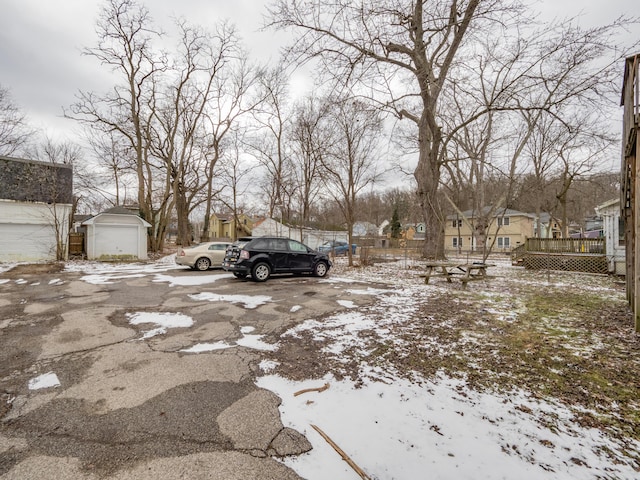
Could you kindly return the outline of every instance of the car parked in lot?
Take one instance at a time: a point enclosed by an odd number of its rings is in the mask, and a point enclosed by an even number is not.
[[[343,241],[331,240],[333,241],[325,241],[322,245],[318,247],[318,251],[335,255],[336,256],[347,255],[349,250],[349,246],[347,242]],[[351,246],[352,254],[355,254],[357,245],[353,243]]]
[[[179,265],[184,265],[196,270],[205,271],[212,267],[221,267],[227,248],[230,244],[229,242],[204,242],[192,247],[183,248],[179,248],[176,254],[176,263]]]
[[[291,239],[279,237],[244,237],[239,239],[228,248],[222,265],[224,270],[230,271],[238,278],[244,278],[250,275],[256,281],[266,281],[272,274],[287,273],[301,274],[303,273],[312,274],[318,277],[324,277],[332,266],[332,262],[326,254],[314,250],[300,242]]]

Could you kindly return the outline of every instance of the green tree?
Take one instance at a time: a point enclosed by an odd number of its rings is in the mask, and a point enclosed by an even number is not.
[[[391,237],[394,238],[398,238],[400,237],[401,229],[401,224],[399,220],[398,206],[394,207],[394,208],[390,226],[391,232]]]

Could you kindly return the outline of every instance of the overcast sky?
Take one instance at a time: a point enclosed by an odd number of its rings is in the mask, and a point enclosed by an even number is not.
[[[70,138],[74,123],[61,118],[62,110],[72,104],[78,91],[103,91],[104,86],[101,81],[105,74],[93,58],[79,55],[83,47],[94,46],[96,42],[95,25],[98,13],[104,2],[97,0],[0,0],[0,85],[10,89],[14,101],[29,118],[33,126],[43,130],[55,138]],[[171,16],[185,17],[191,23],[206,25],[226,18],[236,24],[249,50],[255,57],[276,59],[283,36],[276,37],[273,33],[258,32],[267,0],[148,0],[144,2],[157,24],[169,25]],[[543,0],[541,7],[547,14],[562,17],[583,14],[585,24],[608,24],[623,13],[628,15],[638,11],[632,0]],[[640,39],[640,26],[628,35],[632,39]]]

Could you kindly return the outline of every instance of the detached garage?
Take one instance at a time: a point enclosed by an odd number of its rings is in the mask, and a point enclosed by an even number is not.
[[[73,197],[72,167],[68,165],[43,162],[0,156],[0,262],[63,260],[67,258],[67,245],[69,218],[72,208]]]
[[[152,226],[136,214],[123,207],[114,207],[85,221],[81,224],[86,227],[86,235],[85,239],[87,259],[116,259],[120,260],[135,259],[147,259],[147,228]]]

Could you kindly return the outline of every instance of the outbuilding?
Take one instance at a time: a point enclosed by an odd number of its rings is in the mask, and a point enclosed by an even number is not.
[[[118,260],[147,259],[147,230],[151,225],[134,212],[126,208],[119,206],[107,210],[89,219],[81,224],[86,227],[85,247],[88,259],[110,260]]]
[[[0,156],[0,262],[40,261],[63,260],[67,258],[67,245],[69,218],[72,209],[73,197],[73,178],[71,165]]]

